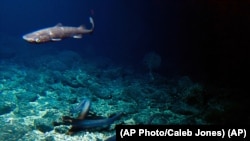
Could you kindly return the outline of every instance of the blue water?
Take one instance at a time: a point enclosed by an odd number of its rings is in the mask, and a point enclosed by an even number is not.
[[[70,109],[79,104],[85,97],[91,100],[90,110],[98,117],[107,118],[111,115],[122,111],[126,113],[113,124],[181,124],[201,125],[206,124],[249,124],[249,109],[246,105],[249,97],[246,91],[249,61],[249,9],[246,4],[229,1],[196,1],[130,0],[108,0],[104,1],[92,0],[76,0],[72,1],[60,0],[44,0],[40,1],[28,0],[24,1],[18,0],[14,1],[2,0],[0,6],[0,117],[1,123],[0,140],[40,140],[44,139],[51,140],[77,140],[106,139],[115,133],[114,127],[101,130],[95,129],[78,131],[73,135],[66,135],[69,127],[65,125],[53,127],[52,122],[60,120],[62,116],[71,116],[76,119],[78,115],[70,115]],[[81,39],[67,38],[60,41],[37,44],[30,44],[22,38],[23,35],[44,28],[54,26],[59,23],[63,25],[76,27],[83,25],[87,28],[92,28],[88,18],[93,17],[95,24],[94,33],[85,35]]]

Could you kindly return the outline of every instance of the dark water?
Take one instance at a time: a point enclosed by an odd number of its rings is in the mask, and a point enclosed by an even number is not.
[[[146,97],[150,106],[160,109],[160,113],[165,113],[169,110],[178,115],[192,116],[205,115],[196,117],[203,122],[198,122],[193,119],[185,118],[177,124],[226,123],[249,124],[247,102],[250,96],[245,89],[248,85],[249,62],[250,16],[249,4],[232,1],[210,1],[202,1],[138,0],[134,1],[122,0],[91,1],[81,0],[68,1],[50,0],[37,1],[31,0],[23,1],[19,0],[13,1],[2,0],[0,7],[0,63],[1,95],[11,95],[14,97],[1,96],[1,120],[6,121],[7,117],[16,119],[7,114],[13,112],[18,118],[30,116],[32,112],[23,113],[14,109],[23,108],[28,111],[34,108],[28,104],[21,105],[24,101],[35,102],[45,107],[44,102],[39,101],[39,97],[50,98],[48,92],[57,93],[55,102],[48,109],[63,109],[62,105],[69,107],[80,102],[84,98],[88,97],[101,106],[105,100],[121,108],[126,105],[115,103],[119,101],[124,101],[128,104],[133,105],[130,99],[134,99],[142,108],[148,104],[140,104]],[[91,27],[89,20],[90,15],[94,19],[95,27],[93,34],[84,35],[82,39],[68,38],[58,42],[52,42],[41,44],[31,44],[22,39],[23,35],[36,30],[61,23],[66,26],[78,26],[83,25],[87,28]],[[136,113],[138,117],[135,116],[135,123],[146,123],[150,120],[160,124],[176,124],[177,121],[170,121],[170,119],[160,119],[157,112],[149,114],[148,120],[138,119],[140,115],[137,111],[129,110],[123,120],[127,120]],[[55,119],[69,113],[66,112],[50,119]],[[7,106],[2,102],[6,100],[13,104]],[[113,113],[120,109],[104,109]],[[44,131],[52,131],[52,126],[46,130],[35,128]],[[212,108],[208,106],[214,103],[219,104]],[[162,103],[170,103],[164,106],[158,106]],[[102,113],[97,108],[93,108],[98,113]],[[148,109],[147,113],[156,110]],[[8,123],[3,127],[9,128]],[[25,98],[30,94],[32,98]],[[29,138],[23,137],[21,132],[20,138]],[[203,112],[208,109],[208,114]],[[16,123],[22,122],[17,119]],[[31,132],[27,129],[26,133]]]

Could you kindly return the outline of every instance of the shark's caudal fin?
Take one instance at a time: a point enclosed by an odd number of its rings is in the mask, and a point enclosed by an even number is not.
[[[85,33],[92,33],[94,30],[95,25],[94,27],[94,21],[92,17],[89,17],[90,22],[92,26],[90,29],[85,29],[87,28],[83,25],[79,26],[78,29],[80,29],[84,30]]]
[[[92,30],[94,30],[94,21],[92,17],[89,17],[90,22],[92,25],[91,31]]]

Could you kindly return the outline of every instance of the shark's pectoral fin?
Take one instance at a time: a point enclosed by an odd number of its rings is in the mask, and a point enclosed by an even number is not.
[[[76,35],[74,35],[73,38],[77,38],[78,39],[82,38],[82,35],[80,34]]]
[[[53,38],[50,40],[55,41],[61,41],[61,39],[59,38]]]

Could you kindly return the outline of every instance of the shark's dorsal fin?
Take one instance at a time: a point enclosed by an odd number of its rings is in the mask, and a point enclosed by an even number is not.
[[[54,26],[58,27],[62,27],[63,26],[62,23],[59,23]]]
[[[77,28],[80,29],[86,29],[85,26],[86,25],[81,25]]]

